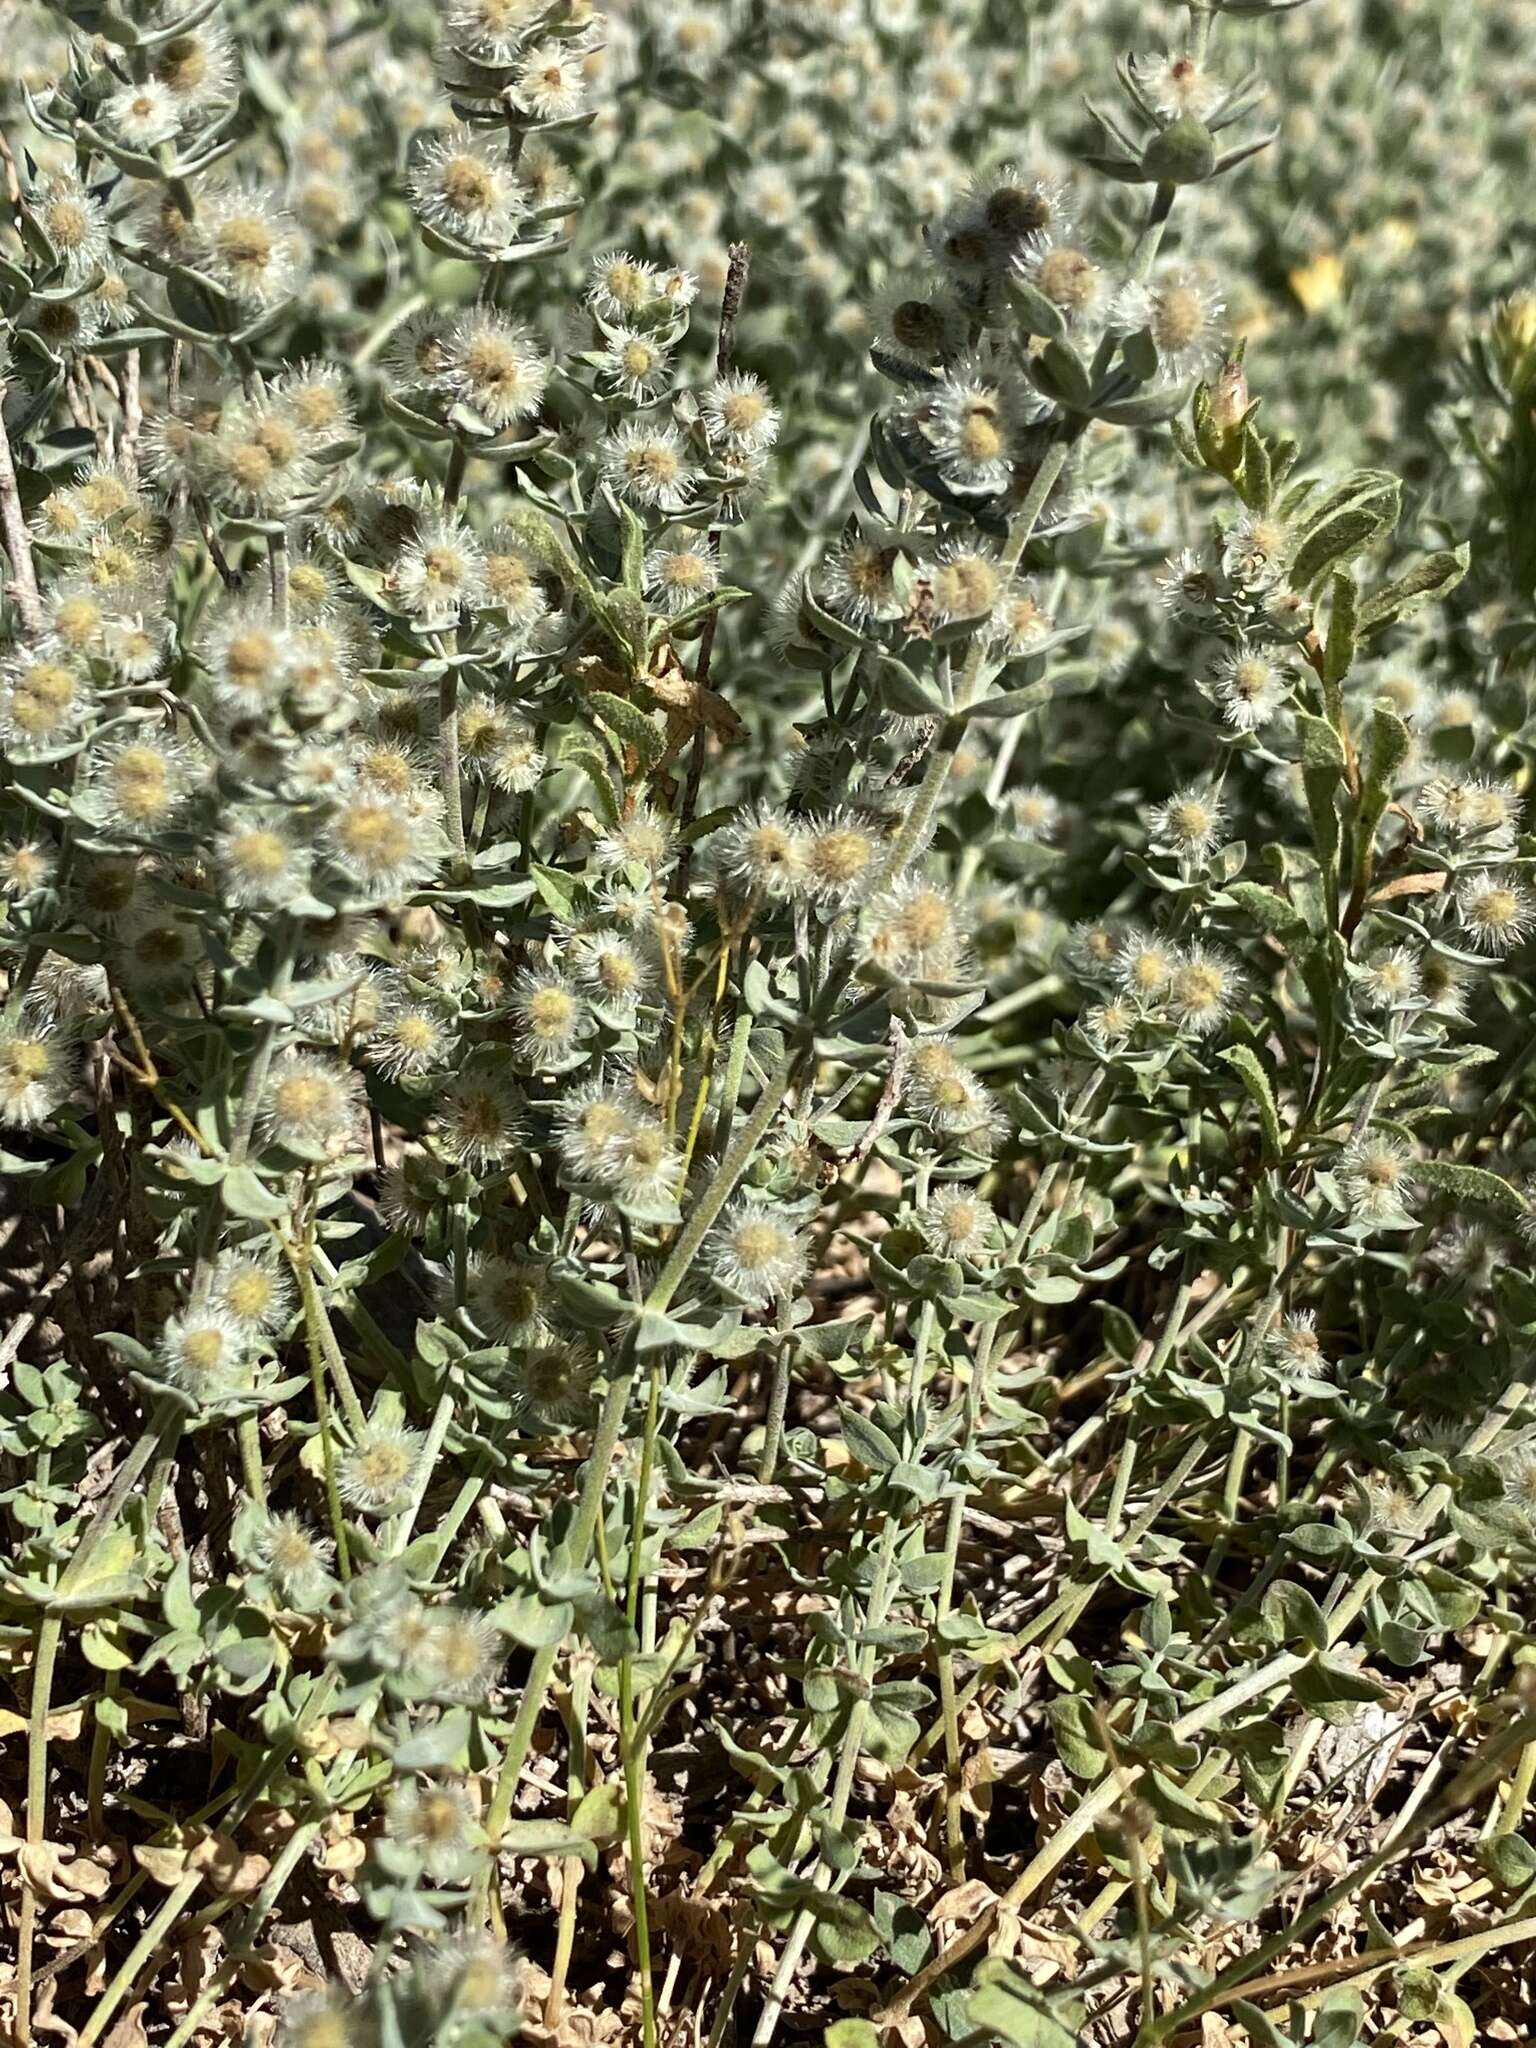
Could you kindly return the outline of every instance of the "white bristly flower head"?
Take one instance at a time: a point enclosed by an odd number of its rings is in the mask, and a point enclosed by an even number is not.
[[[1011,478],[1013,426],[1008,396],[1001,384],[976,365],[962,364],[943,381],[929,407],[925,430],[944,480],[955,490],[989,494],[1003,489]]]
[[[1299,1310],[1282,1316],[1271,1328],[1266,1339],[1266,1349],[1271,1360],[1291,1386],[1300,1392],[1324,1388],[1329,1382],[1328,1362],[1317,1333],[1315,1311]]]
[[[586,1005],[568,979],[556,969],[543,967],[523,971],[511,984],[511,1010],[516,1026],[516,1044],[519,1052],[534,1068],[545,1071],[566,1065],[588,1023]]]
[[[877,873],[883,840],[867,821],[850,809],[840,809],[807,820],[803,846],[804,884],[811,896],[828,908],[836,908],[862,899]]]
[[[653,979],[652,967],[633,940],[619,933],[602,932],[588,935],[573,949],[577,979],[595,1003],[626,1010],[645,995]]]
[[[397,1787],[389,1796],[386,1823],[390,1839],[417,1858],[426,1877],[442,1884],[461,1880],[469,1874],[480,1835],[473,1802],[464,1786],[446,1782],[408,1783]]]
[[[523,1143],[526,1133],[521,1100],[508,1081],[479,1067],[455,1076],[446,1090],[439,1109],[442,1148],[449,1158],[476,1171],[499,1164]]]
[[[1216,698],[1227,723],[1238,733],[1252,733],[1267,725],[1287,699],[1289,692],[1286,676],[1264,652],[1252,647],[1235,649],[1218,659],[1213,673]]]
[[[629,1134],[646,1113],[645,1105],[628,1082],[615,1085],[589,1080],[562,1094],[554,1109],[558,1148],[563,1166],[581,1184],[593,1183],[602,1175],[611,1144]]]
[[[718,587],[720,574],[718,562],[704,542],[688,542],[651,550],[645,557],[643,565],[643,588],[646,594],[663,612],[674,615],[684,612]]]
[[[647,1210],[675,1201],[685,1166],[662,1121],[644,1110],[604,1144],[597,1177],[611,1198],[622,1205]]]
[[[1536,898],[1513,871],[1476,873],[1465,878],[1456,890],[1456,907],[1463,935],[1475,949],[1499,956],[1522,944],[1536,923]]]
[[[997,1220],[990,1204],[968,1187],[953,1185],[937,1192],[917,1217],[918,1227],[930,1252],[939,1257],[961,1259],[974,1258],[988,1249],[996,1234]]]
[[[1243,989],[1242,973],[1230,956],[1219,950],[1197,942],[1176,957],[1162,1000],[1180,1027],[1195,1036],[1207,1036],[1221,1027]]]
[[[618,326],[610,331],[601,374],[614,391],[638,404],[649,401],[666,388],[671,374],[670,351],[658,338],[644,331]]]
[[[90,757],[88,803],[103,825],[134,839],[148,839],[177,820],[193,793],[192,754],[178,739],[151,737],[125,739]]]
[[[456,322],[443,340],[441,365],[433,382],[449,397],[463,402],[495,430],[502,431],[530,417],[540,409],[551,367],[523,326],[495,312],[477,311]]]
[[[601,441],[600,457],[603,476],[618,496],[645,509],[673,513],[683,510],[691,498],[697,479],[681,435],[671,426],[648,419],[627,420]]]
[[[429,629],[453,625],[462,609],[482,602],[485,594],[483,555],[477,540],[456,513],[433,512],[423,518],[416,538],[399,554],[390,572],[389,589],[403,607]]]
[[[1039,233],[1030,239],[1018,259],[1018,272],[1070,325],[1087,320],[1102,303],[1105,290],[1105,273],[1087,249],[1075,241]]]
[[[102,110],[105,125],[117,139],[135,152],[152,152],[158,145],[175,139],[183,123],[184,109],[167,87],[151,77],[139,83],[126,85],[109,95]]]
[[[1037,588],[1029,579],[1015,578],[1002,593],[992,612],[991,629],[1010,659],[1028,655],[1054,630],[1055,622],[1051,614],[1040,602]]]
[[[377,1517],[393,1514],[408,1503],[425,1442],[421,1433],[401,1426],[371,1426],[341,1458],[338,1479],[343,1500],[361,1512]]]
[[[252,312],[266,311],[292,296],[302,280],[308,263],[308,251],[299,225],[256,191],[236,190],[216,194],[198,208],[194,248],[195,260],[238,305]]]
[[[664,873],[675,857],[676,837],[672,822],[642,801],[623,819],[600,838],[595,849],[599,866],[608,873],[633,865],[654,876]]]
[[[515,1354],[504,1379],[521,1422],[552,1428],[576,1426],[587,1416],[598,1368],[598,1358],[587,1344],[565,1341],[542,1344]]]
[[[69,1092],[72,1077],[70,1059],[64,1042],[44,1028],[17,1023],[0,1025],[0,1126],[16,1129],[33,1128],[42,1122]]]
[[[1157,349],[1160,371],[1169,382],[1177,384],[1210,372],[1223,358],[1225,343],[1220,324],[1224,307],[1222,297],[1212,282],[1196,271],[1180,267],[1157,279],[1148,291],[1145,325]]]
[[[296,844],[283,815],[234,812],[228,816],[215,842],[215,859],[225,900],[242,909],[272,909],[289,901],[308,882],[309,856]]]
[[[272,1067],[262,1101],[262,1124],[268,1138],[276,1144],[318,1147],[331,1155],[346,1148],[355,1136],[360,1098],[359,1077],[349,1068],[317,1054],[295,1051],[283,1055]]]
[[[349,884],[366,900],[384,905],[396,903],[432,878],[446,853],[446,841],[441,829],[430,816],[414,815],[395,794],[365,785],[345,792],[325,822],[323,837],[328,855]]]
[[[700,409],[711,439],[735,453],[758,454],[773,446],[779,432],[780,416],[761,380],[746,372],[730,372],[716,378],[703,392]]]
[[[421,1674],[440,1698],[474,1704],[484,1702],[506,1658],[505,1643],[490,1617],[453,1604],[431,1610],[419,1661]]]
[[[330,1567],[336,1550],[332,1540],[318,1535],[300,1516],[290,1511],[270,1514],[256,1539],[255,1551],[275,1587],[284,1598],[306,1603],[322,1597],[330,1583]]]
[[[0,843],[0,896],[14,902],[25,902],[50,884],[58,867],[55,851],[40,840],[25,839]]]
[[[1220,798],[1206,788],[1190,785],[1153,810],[1151,824],[1152,836],[1170,847],[1182,858],[1191,861],[1201,860],[1213,849],[1224,823],[1224,807]]]
[[[703,1261],[712,1279],[751,1307],[760,1308],[797,1287],[805,1267],[806,1251],[803,1236],[788,1222],[781,1210],[758,1196],[740,1196],[732,1203],[704,1246]]]
[[[248,1382],[248,1334],[230,1315],[213,1306],[190,1308],[164,1325],[158,1345],[159,1362],[168,1382],[200,1401],[212,1401],[242,1389]]]
[[[1142,1004],[1154,1003],[1166,990],[1179,960],[1178,948],[1153,933],[1132,929],[1123,935],[1118,944],[1114,961],[1116,977],[1124,991]]]
[[[526,1348],[545,1343],[551,1329],[546,1315],[552,1305],[552,1291],[546,1266],[529,1260],[491,1256],[478,1260],[470,1270],[467,1307],[478,1328],[494,1343]]]
[[[721,872],[741,891],[777,900],[797,892],[806,874],[806,833],[800,824],[772,806],[762,804],[729,827],[716,844]]]
[[[583,67],[583,50],[579,44],[549,40],[529,51],[516,70],[510,94],[515,104],[539,120],[549,122],[569,120],[583,112],[586,101],[586,82]]]
[[[654,311],[661,297],[655,266],[622,249],[598,256],[593,262],[588,300],[596,311],[610,321],[630,321]]]
[[[210,1290],[210,1300],[240,1328],[263,1334],[278,1329],[287,1321],[293,1310],[294,1287],[286,1272],[273,1259],[252,1253],[230,1251],[222,1254],[215,1265]]]
[[[1062,808],[1058,798],[1038,784],[1027,784],[1011,792],[1009,800],[1016,831],[1025,840],[1048,843],[1056,834],[1061,824]]]
[[[1412,1008],[1419,1002],[1421,991],[1418,959],[1408,947],[1400,945],[1376,951],[1353,973],[1360,1002],[1365,1008],[1387,1012]]]
[[[1408,1149],[1394,1140],[1369,1134],[1349,1142],[1340,1154],[1334,1177],[1346,1207],[1347,1220],[1372,1226],[1411,1220],[1411,1202],[1416,1189]]]
[[[458,125],[425,144],[410,174],[410,189],[414,205],[424,223],[486,254],[503,248],[512,241],[527,210],[526,197],[501,145],[482,138],[469,128]]]

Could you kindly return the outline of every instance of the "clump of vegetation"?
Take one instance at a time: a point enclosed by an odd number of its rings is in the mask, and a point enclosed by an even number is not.
[[[0,1122],[5,1170],[0,1612],[8,2039],[109,2047],[492,2048],[494,2043],[1169,2044],[1519,2041],[1533,2016],[1536,1471],[1530,679],[1536,636],[1536,300],[1519,289],[1530,79],[1517,0],[1458,10],[1206,0],[1168,9],[985,1],[450,1],[439,8],[73,1],[11,9],[0,111]]]

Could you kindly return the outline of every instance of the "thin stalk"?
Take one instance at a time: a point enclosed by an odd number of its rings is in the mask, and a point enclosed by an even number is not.
[[[985,635],[974,635],[964,668],[956,688],[954,712],[942,726],[926,772],[880,872],[876,887],[885,887],[905,869],[924,844],[939,800],[967,724],[962,714],[968,710],[979,682],[987,647]],[[1047,450],[1026,495],[1011,523],[998,568],[1002,581],[1013,575],[1077,438],[1073,429],[1062,430]]]
[[[367,1432],[368,1420],[356,1392],[314,1276],[312,1255],[314,1247],[309,1243],[289,1250],[290,1264],[298,1282],[307,1333],[312,1331],[321,1356],[328,1366],[349,1429],[357,1438]]]
[[[455,1411],[454,1397],[450,1392],[444,1392],[438,1402],[416,1467],[417,1477],[413,1485],[411,1503],[399,1516],[391,1533],[390,1554],[400,1556],[407,1548]],[[472,1501],[482,1482],[476,1480],[469,1497]],[[460,1514],[467,1510],[468,1501]]]
[[[656,2048],[656,2019],[643,1836],[643,1804],[646,1775],[643,1741],[637,1736],[634,1703],[634,1663],[627,1651],[620,1661],[620,1735],[636,1954],[640,1978],[643,2048]],[[643,1578],[645,1538],[658,1429],[661,1375],[658,1355],[652,1354],[640,1469],[636,1484],[627,1574],[626,1613],[632,1629],[637,1622]]]
[[[29,1850],[40,1849],[46,1837],[48,1762],[48,1726],[54,1672],[63,1624],[61,1615],[45,1615],[39,1631],[33,1666],[28,1725],[28,1755],[26,1833]],[[18,1931],[15,2034],[23,2048],[30,2039],[32,1968],[38,1895],[30,1882],[23,1881]]]
[[[153,1959],[204,1879],[200,1870],[181,1880],[168,1894],[96,2004],[78,2037],[80,2048],[93,2048],[121,2003],[134,1986],[142,1969]],[[244,1790],[229,1808],[224,1825],[233,1835],[289,1751],[286,1745],[270,1749]],[[293,1731],[294,1743],[328,1709],[339,1684],[334,1674],[327,1674],[312,1690],[299,1715]]]
[[[1058,1831],[1044,1843],[995,1908],[988,1908],[931,1963],[924,1966],[884,2009],[887,2019],[901,2018],[970,1955],[985,1944],[1000,1911],[1015,1911],[1035,1895],[1075,1846],[1139,1780],[1139,1766],[1113,1769],[1088,1793]],[[1173,1738],[1185,1741],[1216,1726],[1239,1708],[1282,1689],[1309,1661],[1309,1654],[1282,1652],[1242,1674],[1224,1689],[1171,1723]],[[1327,1611],[1329,1644],[1337,1642],[1347,1631],[1381,1583],[1382,1573],[1368,1569],[1351,1584],[1341,1580]],[[1486,1451],[1520,1410],[1530,1391],[1529,1381],[1512,1382],[1496,1408],[1473,1432],[1461,1454],[1472,1458]],[[1394,1540],[1398,1554],[1405,1554],[1446,1507],[1454,1490],[1444,1483],[1424,1498],[1413,1530]]]
[[[867,1690],[853,1701],[840,1748],[835,1778],[826,1817],[829,1828],[839,1830],[845,1820],[862,1749],[862,1740],[869,1713],[868,1680],[877,1653],[873,1648],[860,1652],[857,1669]],[[814,1915],[808,1909],[796,1915],[752,2038],[752,2048],[768,2048],[776,2032],[788,1988],[815,1923]],[[896,1515],[886,1517],[868,1608],[868,1628],[875,1629],[883,1623],[889,1596],[896,1545],[903,1524]],[[829,1865],[819,1857],[809,1881],[816,1887],[824,1886],[832,1874]]]
[[[784,1334],[774,1346],[770,1371],[769,1393],[764,1428],[764,1437],[757,1468],[758,1483],[766,1485],[772,1483],[777,1466],[789,1396],[793,1334]]]
[[[27,635],[36,639],[44,631],[44,621],[30,536],[21,502],[19,485],[7,431],[0,416],[0,527],[11,568],[10,588]],[[4,380],[0,380],[0,405],[3,405],[6,387]]]
[[[577,1904],[583,1869],[580,1857],[570,1857],[562,1863],[562,1894],[555,1951],[544,2012],[544,2026],[550,2030],[557,2028],[563,2011],[565,1983],[574,1946]],[[567,1792],[568,1814],[573,1817],[586,1791],[587,1750],[586,1727],[592,1680],[592,1665],[583,1659],[574,1668],[566,1717],[568,1738]]]
[[[449,668],[439,681],[439,784],[443,799],[454,878],[461,882],[470,874],[464,820],[458,720],[457,715],[458,674],[457,668]]]
[[[325,1496],[340,1577],[344,1583],[351,1578],[351,1559],[337,1478],[334,1440],[324,1355],[315,1306],[318,1298],[308,1268],[303,1266],[300,1275],[312,1392],[321,1444]]]

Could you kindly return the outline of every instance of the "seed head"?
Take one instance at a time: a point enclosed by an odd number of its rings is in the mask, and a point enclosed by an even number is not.
[[[550,1342],[515,1354],[508,1368],[505,1381],[520,1417],[526,1422],[554,1428],[575,1426],[583,1421],[590,1411],[592,1391],[599,1367],[595,1355],[586,1345],[569,1342]]]
[[[918,1215],[917,1222],[925,1244],[935,1256],[946,1258],[973,1258],[987,1250],[996,1232],[996,1218],[991,1206],[971,1189],[956,1185],[940,1190]]]
[[[550,1333],[546,1313],[551,1305],[551,1292],[547,1269],[541,1264],[527,1260],[490,1256],[477,1261],[470,1270],[467,1307],[478,1328],[493,1342],[527,1349],[544,1343]]]
[[[357,1076],[351,1069],[318,1055],[295,1051],[284,1054],[274,1065],[263,1096],[262,1125],[269,1140],[275,1144],[317,1147],[332,1155],[347,1149],[355,1133],[360,1090]]]
[[[647,596],[665,613],[675,615],[688,609],[718,587],[720,566],[706,545],[695,542],[653,550],[643,559],[643,587]]]
[[[375,1426],[366,1431],[341,1459],[338,1477],[343,1499],[363,1513],[377,1517],[393,1514],[408,1504],[419,1467],[424,1441],[422,1434],[400,1426]]]
[[[779,433],[780,416],[762,382],[748,372],[731,372],[716,378],[703,392],[700,411],[712,439],[736,454],[761,454],[773,445]]]
[[[1179,1027],[1195,1036],[1206,1036],[1220,1028],[1242,990],[1242,972],[1229,955],[1197,942],[1176,957],[1163,1000]]]
[[[1536,920],[1536,898],[1512,871],[1476,873],[1464,879],[1456,891],[1456,907],[1464,935],[1474,948],[1496,956],[1505,953],[1524,942]]]
[[[68,1093],[71,1083],[71,1062],[62,1041],[50,1035],[47,1027],[13,1023],[0,1026],[0,1125],[15,1129],[33,1128],[42,1122]]]
[[[499,1163],[522,1144],[526,1135],[521,1100],[507,1082],[480,1067],[455,1076],[445,1093],[440,1110],[443,1151],[458,1163],[477,1170]]]
[[[534,344],[525,327],[498,314],[479,311],[457,322],[441,344],[441,361],[433,382],[449,397],[464,402],[496,430],[508,428],[538,412],[550,373],[550,364]]]
[[[242,1389],[248,1384],[249,1333],[220,1308],[205,1306],[192,1308],[165,1323],[157,1348],[160,1365],[168,1381],[201,1402],[210,1402]]]
[[[270,1259],[233,1251],[222,1254],[215,1267],[210,1289],[210,1300],[240,1328],[259,1333],[274,1331],[287,1322],[292,1312],[294,1289],[284,1270]]]
[[[625,421],[599,445],[602,475],[617,495],[645,509],[671,513],[683,511],[694,491],[697,477],[687,458],[685,444],[675,428],[646,419]]]
[[[776,1206],[757,1196],[740,1196],[731,1205],[703,1248],[703,1262],[714,1282],[756,1309],[766,1306],[776,1298],[789,1293],[799,1284],[806,1264],[805,1240]]]
[[[412,169],[409,182],[415,209],[425,223],[482,252],[493,253],[511,243],[527,210],[525,194],[503,153],[467,127],[457,126],[425,145]]]
[[[332,1540],[319,1536],[300,1516],[289,1511],[270,1514],[256,1539],[256,1552],[269,1578],[284,1598],[309,1604],[322,1596],[330,1586],[330,1567],[335,1553]]]
[[[389,1799],[386,1820],[389,1837],[418,1858],[427,1877],[449,1883],[465,1874],[466,1863],[481,1839],[474,1807],[464,1788],[446,1781],[419,1785],[406,1785],[396,1790]]]
[[[1374,1227],[1386,1222],[1398,1223],[1409,1219],[1415,1187],[1409,1152],[1395,1141],[1369,1134],[1348,1144],[1340,1155],[1335,1177],[1349,1219]]]
[[[726,830],[718,843],[721,872],[742,892],[777,900],[795,894],[804,884],[807,876],[806,833],[801,825],[770,805],[759,805]]]
[[[515,1042],[520,1055],[541,1072],[567,1064],[589,1021],[584,1001],[566,977],[551,968],[535,968],[522,972],[512,983],[510,1007],[517,1029]]]
[[[1165,842],[1182,857],[1192,861],[1201,859],[1212,850],[1224,823],[1224,807],[1219,797],[1203,787],[1192,786],[1179,792],[1154,811],[1152,822],[1153,836]]]

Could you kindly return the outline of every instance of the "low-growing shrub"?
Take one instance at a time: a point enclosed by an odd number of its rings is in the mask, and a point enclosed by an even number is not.
[[[1521,2040],[1532,2019],[1532,1355],[1530,670],[1536,585],[1536,304],[1520,285],[1531,78],[1526,9],[1198,0],[1149,25],[1140,7],[877,0],[298,6],[72,0],[8,11],[0,244],[0,852],[5,1290],[3,1461],[9,2039],[360,2048],[501,2042],[1130,2044]]]

